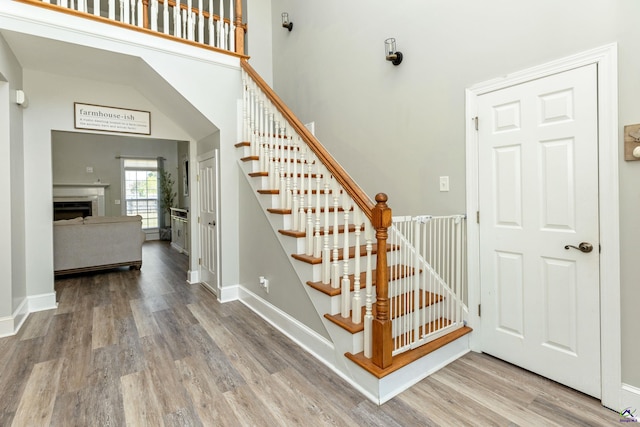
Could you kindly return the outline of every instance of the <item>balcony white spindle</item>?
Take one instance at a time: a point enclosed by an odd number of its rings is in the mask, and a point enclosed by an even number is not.
[[[116,0],[108,0],[108,19],[113,20],[115,21],[116,19],[115,8],[116,10]],[[122,5],[122,1],[120,1],[119,4]],[[122,13],[121,9],[120,12]]]
[[[250,143],[250,152],[251,156],[255,156],[259,155],[259,141],[257,137],[257,120],[256,122],[257,114],[256,112],[257,108],[256,94],[254,89],[252,88],[249,94],[249,115]]]
[[[66,8],[70,7],[69,6],[69,4],[68,0],[60,0],[59,2],[59,6]]]
[[[193,20],[192,5],[192,0],[187,0],[187,17],[186,24],[187,32],[185,33],[187,39],[193,41],[194,39],[194,30],[193,32],[194,26]]]
[[[200,43],[204,44],[204,21],[203,8],[203,4],[202,0],[198,0],[198,13],[197,20],[198,24],[197,26],[198,30],[197,35],[198,33],[197,41]]]
[[[169,34],[170,32],[169,9],[169,4],[168,0],[164,0],[163,3],[163,14],[162,12],[163,20],[163,33],[165,34]]]
[[[138,0],[136,6],[136,20],[135,24],[139,27],[143,27],[144,25],[144,10],[142,0]]]
[[[77,6],[77,10],[80,12],[86,12],[87,10],[86,0],[76,0],[78,1]]]
[[[183,38],[188,39],[189,37],[189,24],[188,26],[189,19],[188,15],[190,15],[185,8],[181,10],[182,18],[182,34]]]
[[[324,180],[324,210],[323,214],[324,220],[323,248],[322,255],[322,283],[326,285],[330,284],[331,280],[331,252],[329,243],[330,227],[330,212],[329,195],[333,177],[326,173]]]
[[[366,244],[366,264],[365,285],[366,289],[365,298],[364,334],[364,355],[367,359],[372,357],[372,322],[374,317],[372,313],[373,297],[373,288],[372,282],[373,278],[372,259],[372,253],[374,233],[372,224],[367,218],[364,223],[365,227],[364,233]]]
[[[100,0],[93,0],[93,14],[96,16],[100,16]]]
[[[150,5],[150,29],[153,31],[158,31],[158,19],[159,15],[158,4],[158,0],[151,0]]]
[[[120,21],[126,23],[130,23],[130,4],[129,0],[121,0]]]
[[[229,27],[228,46],[228,50],[233,52],[235,48],[235,34],[234,27],[233,25],[235,20],[234,11],[234,0],[230,0],[229,5],[230,3],[229,14],[229,23],[230,21]]]
[[[354,263],[354,290],[352,308],[352,323],[359,324],[362,320],[362,302],[360,292],[360,278],[361,272],[360,257],[360,244],[362,219],[362,213],[359,207],[354,205],[353,220],[355,227],[355,247],[356,249]]]
[[[351,197],[345,192],[343,196],[342,208],[343,206],[344,227],[343,240],[344,244],[343,248],[343,272],[342,279],[341,302],[342,309],[341,312],[342,317],[347,318],[350,316],[351,306],[350,284],[349,273],[349,254],[350,250],[349,243],[349,214],[351,207]],[[355,248],[356,252],[358,252],[360,248]]]
[[[217,32],[217,45],[215,45],[219,48],[224,49],[224,0],[220,0],[220,5],[218,25]]]
[[[176,4],[174,8],[174,36],[180,38],[182,37],[182,33],[181,28],[182,30],[181,8],[181,0],[176,0]]]
[[[215,46],[215,42],[214,27],[215,24],[214,17],[213,0],[209,0],[209,5],[208,12],[209,10],[208,25],[208,44],[211,46]]]
[[[339,201],[340,193],[337,181],[334,181],[334,188],[332,189],[333,197],[333,219],[334,217],[333,226],[333,248],[332,259],[331,282],[332,288],[339,288],[340,286],[339,252],[339,219],[338,215],[339,209]]]
[[[259,155],[259,170],[262,171],[267,172],[268,162],[267,163],[268,151],[265,142],[265,114],[264,101],[260,98],[257,111],[259,123],[258,124],[258,130],[259,146],[260,150]]]

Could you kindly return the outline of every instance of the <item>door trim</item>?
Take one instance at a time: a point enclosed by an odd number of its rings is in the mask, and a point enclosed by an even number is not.
[[[621,409],[621,356],[619,238],[618,140],[617,57],[617,44],[614,43],[474,85],[466,90],[466,201],[468,218],[475,218],[479,206],[478,171],[478,137],[474,122],[478,109],[478,97],[484,94],[594,63],[598,65],[598,135],[599,197],[600,239],[602,250],[600,254],[601,360],[601,401],[603,405],[617,410]],[[477,308],[480,302],[479,225],[473,220],[467,227],[468,251],[468,292],[469,324],[476,332],[470,338],[471,350],[482,351],[482,330]]]

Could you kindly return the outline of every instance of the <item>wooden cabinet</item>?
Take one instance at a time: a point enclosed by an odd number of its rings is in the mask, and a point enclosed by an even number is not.
[[[189,253],[190,244],[189,231],[189,219],[188,210],[175,208],[171,208],[171,246],[178,251],[187,254]]]

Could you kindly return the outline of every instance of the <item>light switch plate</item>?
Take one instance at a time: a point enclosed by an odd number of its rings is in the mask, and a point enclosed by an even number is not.
[[[449,190],[449,176],[440,176],[440,178],[439,187],[441,192],[448,192]]]

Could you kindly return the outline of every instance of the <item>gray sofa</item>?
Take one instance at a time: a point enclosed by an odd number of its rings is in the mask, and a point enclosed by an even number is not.
[[[53,226],[54,254],[54,275],[59,275],[127,266],[140,270],[142,264],[142,245],[145,240],[145,235],[142,231],[142,217],[138,216],[126,216],[110,217],[100,216],[54,221]]]

